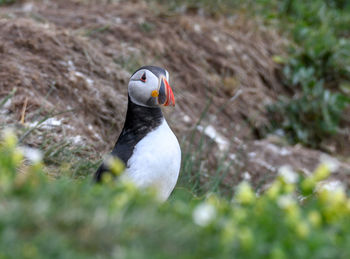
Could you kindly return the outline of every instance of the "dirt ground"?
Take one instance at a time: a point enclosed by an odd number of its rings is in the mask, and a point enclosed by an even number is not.
[[[199,14],[169,12],[153,2],[133,1],[108,2],[68,0],[56,1],[22,1],[0,8],[0,98],[5,97],[16,87],[16,94],[2,109],[0,119],[1,125],[23,122],[28,127],[36,123],[40,115],[57,114],[50,122],[52,127],[41,128],[55,134],[56,138],[70,138],[73,144],[93,146],[97,158],[111,149],[122,127],[127,103],[127,83],[131,72],[146,63],[161,66],[168,69],[177,104],[175,109],[165,109],[166,117],[182,144],[184,156],[201,147],[202,154],[194,158],[203,160],[199,167],[205,168],[209,175],[203,174],[203,181],[210,176],[210,171],[218,166],[223,157],[230,165],[223,185],[233,185],[236,180],[248,179],[260,186],[275,175],[281,165],[290,164],[296,169],[311,171],[317,166],[322,152],[297,146],[288,146],[284,141],[274,137],[262,139],[257,129],[266,122],[265,106],[275,101],[278,96],[288,94],[279,77],[280,66],[273,62],[273,56],[283,54],[285,42],[277,33],[254,22],[240,14],[230,18],[209,18]],[[335,177],[349,184],[350,162],[340,157],[340,168]],[[26,144],[37,146],[43,140],[30,138]]]

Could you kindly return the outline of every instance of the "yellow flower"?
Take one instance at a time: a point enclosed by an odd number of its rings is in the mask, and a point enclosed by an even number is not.
[[[304,192],[308,194],[312,193],[316,185],[316,182],[312,176],[311,177],[304,179],[302,183],[301,182],[301,187],[303,191]]]
[[[137,186],[135,185],[136,184],[129,179],[127,178],[122,178],[120,179],[120,183],[124,188],[126,193],[128,193],[130,195],[135,195],[139,190]]]
[[[332,181],[334,182],[329,182],[324,184],[319,188],[318,192],[321,202],[323,202],[333,206],[338,205],[345,205],[347,198],[344,186],[338,181]]]
[[[294,192],[296,188],[295,184],[285,184],[284,189],[284,190],[286,193],[290,193]]]
[[[108,156],[105,161],[106,161],[106,163],[110,169],[110,170],[113,174],[117,176],[121,174],[124,170],[125,168],[124,164],[119,158],[111,156]]]
[[[282,186],[281,182],[277,181],[275,181],[268,189],[266,193],[267,193],[267,196],[271,199],[276,199],[281,190],[281,186]]]
[[[327,203],[329,199],[329,195],[330,195],[328,190],[326,188],[322,188],[318,190],[318,194],[319,200],[323,203]]]
[[[22,151],[18,148],[15,148],[15,149],[12,154],[12,160],[13,162],[17,167],[20,163],[21,165],[21,163],[23,159],[23,155]]]
[[[322,220],[321,216],[319,212],[315,210],[308,212],[308,219],[311,224],[315,227],[319,227],[321,225],[322,221]]]
[[[11,149],[15,147],[17,143],[17,138],[13,130],[9,128],[8,128],[3,131],[3,138],[5,147],[9,148]]]
[[[256,197],[255,194],[252,189],[248,182],[246,182],[244,181],[238,185],[237,190],[235,197],[235,200],[243,204],[250,204],[254,202]]]
[[[273,57],[272,55],[272,59],[275,63],[280,64],[284,64],[286,63],[286,59],[283,57],[278,55],[274,55]]]
[[[286,212],[287,221],[291,224],[295,225],[294,224],[299,221],[300,215],[300,208],[299,208],[297,203],[293,197],[291,197],[293,196],[289,194],[287,195],[283,195],[279,197],[277,201],[277,205]]]
[[[113,178],[111,174],[110,174],[104,173],[106,174],[103,174],[102,178],[102,182],[105,183],[109,183],[113,181]]]
[[[346,194],[344,189],[343,188],[340,188],[336,189],[333,193],[333,197],[332,199],[335,204],[344,204],[345,206],[346,200]]]
[[[340,184],[326,184],[320,187],[318,191],[319,198],[320,202],[324,205],[322,211],[325,217],[328,222],[332,222],[335,221],[347,213],[347,204],[348,202],[344,186],[343,187],[340,182]]]
[[[209,193],[206,198],[207,202],[213,205],[217,208],[221,206],[224,201],[220,200],[217,195],[216,195],[213,193]]]
[[[322,164],[319,165],[315,171],[312,176],[315,181],[318,182],[328,178],[330,174],[330,170],[328,166],[328,165],[322,163]]]

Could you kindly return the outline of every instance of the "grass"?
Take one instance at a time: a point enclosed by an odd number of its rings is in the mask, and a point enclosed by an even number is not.
[[[96,159],[95,153],[93,149],[85,146],[76,145],[72,145],[72,142],[66,140],[58,142],[58,143],[51,138],[45,138],[45,135],[42,137],[46,140],[40,145],[39,150],[43,151],[43,161],[52,175],[55,175],[60,178],[63,174],[72,178],[84,178],[91,175],[95,172],[101,161]]]
[[[108,32],[108,31],[110,28],[109,24],[104,26],[98,27],[96,28],[86,29],[84,35],[84,36],[91,37],[97,34],[101,33]]]
[[[119,65],[123,68],[130,73],[132,73],[142,66],[142,55],[134,54],[130,54],[132,55],[121,56],[114,60],[115,63]]]
[[[11,127],[11,128],[15,129],[18,135],[18,143],[25,146],[32,141],[26,138],[39,139],[43,140],[35,147],[43,154],[43,160],[45,167],[45,171],[52,176],[58,178],[64,176],[68,176],[72,178],[84,178],[94,173],[101,161],[97,158],[95,150],[90,145],[77,144],[73,144],[70,139],[60,135],[60,140],[57,141],[57,137],[54,131],[46,130],[40,130],[40,126],[44,124],[48,120],[63,114],[73,112],[73,110],[69,110],[60,112],[49,112],[45,115],[41,115],[43,111],[40,107],[38,110],[32,112],[30,116],[32,120],[38,122],[33,126],[28,126],[14,122],[8,122],[0,126],[3,129]],[[6,102],[11,101],[17,89],[15,89],[0,101],[0,109],[2,109]]]
[[[178,182],[178,186],[186,188],[196,195],[201,196],[209,192],[224,194],[228,197],[232,197],[233,191],[233,186],[225,186],[224,180],[227,174],[236,166],[228,156],[228,151],[224,152],[219,152],[214,154],[213,149],[217,148],[217,145],[214,140],[207,137],[204,131],[199,131],[198,127],[202,124],[208,115],[208,111],[213,102],[208,101],[201,114],[198,120],[189,134],[182,139],[182,165]],[[210,160],[215,160],[215,165],[208,165],[209,156],[215,156]]]

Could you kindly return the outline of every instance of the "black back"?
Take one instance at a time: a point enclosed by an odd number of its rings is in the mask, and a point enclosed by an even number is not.
[[[150,132],[156,128],[160,125],[163,119],[163,115],[161,111],[160,107],[146,107],[138,105],[132,102],[128,95],[128,106],[125,123],[121,133],[110,155],[117,157],[123,161],[127,166],[128,159],[132,156],[134,148],[139,141]],[[101,181],[103,173],[108,172],[108,167],[103,162],[96,172],[94,178],[97,182]]]

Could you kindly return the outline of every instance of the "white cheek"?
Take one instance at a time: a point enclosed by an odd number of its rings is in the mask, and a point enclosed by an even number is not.
[[[140,81],[131,81],[129,84],[129,90],[128,88],[129,94],[129,95],[132,101],[137,104],[142,105],[146,102],[150,95],[150,93],[145,84],[146,83],[144,83]]]
[[[146,84],[147,84],[147,88],[150,89],[150,95],[153,90],[158,90],[158,82],[159,82],[157,77],[155,75],[151,74],[150,76],[149,74]]]
[[[152,91],[158,89],[158,81],[157,77],[153,76],[148,76],[147,81],[143,82],[139,80],[133,80],[129,82],[128,90],[131,100],[136,104],[145,106],[147,102],[151,96]]]

